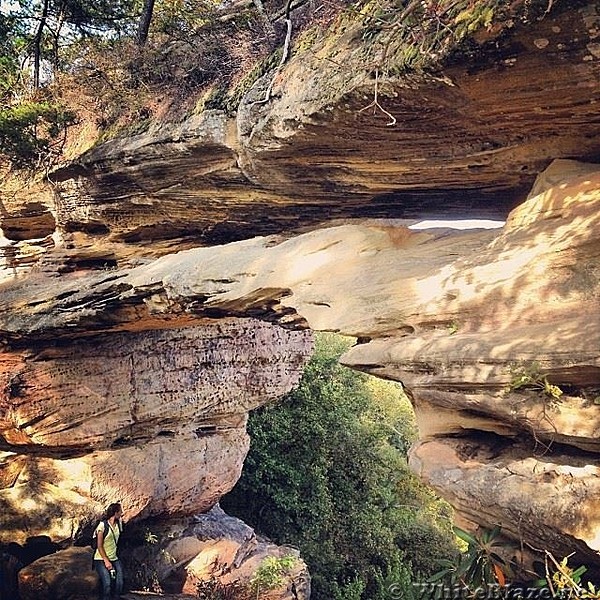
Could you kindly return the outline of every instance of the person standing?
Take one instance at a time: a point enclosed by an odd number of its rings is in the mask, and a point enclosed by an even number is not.
[[[105,518],[98,525],[94,533],[97,538],[97,547],[94,557],[94,567],[100,578],[102,589],[101,600],[111,600],[111,587],[114,587],[114,598],[119,598],[123,591],[123,569],[117,554],[118,543],[122,528],[122,520],[123,511],[119,502],[108,505]]]

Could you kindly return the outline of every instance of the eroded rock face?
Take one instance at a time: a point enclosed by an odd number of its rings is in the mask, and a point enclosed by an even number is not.
[[[599,265],[598,219],[600,176],[595,168],[562,164],[539,179],[531,198],[514,209],[501,232],[411,231],[405,225],[423,217],[505,217],[524,197],[537,172],[555,157],[600,157],[598,47],[598,2],[553,3],[545,18],[478,41],[476,62],[465,56],[432,75],[377,79],[379,99],[389,115],[362,110],[374,99],[373,65],[356,65],[356,28],[335,39],[335,61],[325,61],[331,47],[293,56],[274,84],[272,102],[256,103],[269,82],[268,76],[245,97],[235,120],[216,110],[97,147],[52,175],[54,186],[7,195],[2,251],[3,281],[0,288],[0,450],[1,534],[22,544],[34,532],[61,542],[76,537],[108,501],[122,499],[129,519],[194,513],[208,509],[235,483],[248,444],[244,426],[246,412],[293,387],[310,346],[303,328],[334,330],[359,337],[361,342],[343,359],[347,365],[404,382],[413,396],[423,440],[412,454],[413,467],[472,521],[484,526],[500,523],[509,534],[563,555],[575,548],[593,563],[600,518],[587,502],[585,485],[567,485],[570,476],[595,486],[599,423],[595,400],[600,393]],[[332,221],[343,224],[285,240],[275,236],[246,240],[256,234],[285,234]],[[538,484],[563,500],[555,512],[550,501],[536,506]],[[502,489],[501,501],[489,500],[491,483]],[[209,249],[196,245],[245,240]],[[530,377],[525,387],[514,387],[519,376]],[[518,516],[510,506],[528,502]],[[350,218],[383,217],[356,224]],[[573,510],[580,521],[576,527],[568,520]],[[560,399],[545,385],[560,386]]]
[[[503,217],[523,199],[537,175],[552,159],[564,157],[594,160],[600,155],[600,128],[597,117],[599,67],[597,33],[600,23],[597,1],[573,3],[551,2],[543,19],[496,28],[471,41],[470,52],[460,54],[431,74],[391,76],[378,62],[377,54],[385,43],[376,37],[366,44],[360,23],[346,23],[344,33],[333,32],[307,51],[292,46],[292,56],[274,82],[270,102],[260,102],[274,74],[268,72],[243,99],[235,118],[220,111],[207,111],[177,123],[152,125],[147,133],[102,143],[51,175],[57,192],[54,205],[57,227],[77,253],[63,248],[63,261],[68,265],[77,260],[82,268],[114,261],[126,262],[136,256],[156,256],[203,243],[214,244],[274,233],[297,231],[337,218],[376,217],[386,218]],[[376,71],[379,104],[398,121],[389,127],[390,117],[380,110],[363,110],[374,101]]]
[[[549,549],[560,557],[576,551],[579,560],[597,566],[600,523],[595,505],[598,456],[600,369],[600,262],[600,241],[597,235],[600,201],[600,179],[584,167],[577,178],[571,171],[573,164],[558,164],[540,178],[529,200],[512,212],[502,232],[486,247],[421,282],[427,300],[409,323],[413,329],[403,337],[391,336],[352,348],[344,360],[346,364],[404,382],[412,394],[422,440],[412,451],[411,464],[416,471],[454,505],[468,521],[488,528],[500,523],[508,536],[528,547]]]
[[[311,348],[310,337],[306,332],[287,330],[254,319],[233,319],[207,320],[192,328],[130,332],[87,338],[65,339],[32,349],[13,349],[3,355],[10,368],[4,372],[0,434],[3,451],[0,467],[2,518],[0,541],[23,543],[31,535],[49,535],[55,543],[72,539],[112,501],[122,500],[128,519],[201,513],[214,505],[237,481],[249,445],[245,427],[248,410],[276,399],[296,384]]]
[[[469,521],[490,529],[500,523],[505,534],[516,542],[535,543],[534,548],[551,550],[566,555],[574,551],[583,563],[597,566],[600,543],[597,503],[600,482],[598,462],[595,456],[570,452],[567,447],[540,445],[532,450],[533,444],[516,442],[491,435],[478,437],[471,431],[470,435],[454,439],[431,439],[420,443],[412,450],[411,467],[435,488],[442,491],[450,503]]]
[[[0,328],[13,346],[48,335],[83,334],[93,321],[109,337],[125,335],[124,330],[164,327],[184,314],[189,321],[250,315],[291,328],[333,329],[362,338],[343,360],[349,366],[403,382],[413,397],[423,441],[412,454],[413,467],[470,520],[485,526],[500,524],[508,535],[565,556],[575,548],[585,561],[595,563],[600,520],[592,505],[600,423],[596,397],[600,394],[600,243],[597,233],[600,222],[600,171],[560,162],[540,179],[531,198],[512,212],[502,230],[464,232],[447,230],[413,231],[392,221],[379,221],[319,230],[278,243],[277,238],[260,238],[219,247],[187,250],[132,269],[86,276],[75,282],[73,277],[51,278],[40,273],[30,290],[5,286],[0,314]]]
[[[97,597],[99,593],[99,580],[96,572],[92,568],[92,552],[90,548],[72,547],[39,559],[34,563],[23,568],[19,574],[19,595],[22,600],[70,600],[74,598],[80,600]]]
[[[249,410],[278,397],[297,382],[304,358],[310,349],[306,334],[274,327],[255,319],[223,319],[218,321],[206,320],[195,327],[119,333],[52,343],[21,353],[17,351],[6,357],[11,367],[3,373],[4,407],[0,424],[2,435],[8,445],[44,448],[40,452],[54,453],[113,449],[155,439],[174,438],[178,435],[201,437],[219,430],[243,426],[243,418]]]

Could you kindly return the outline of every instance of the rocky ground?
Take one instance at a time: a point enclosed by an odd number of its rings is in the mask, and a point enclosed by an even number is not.
[[[137,592],[133,591],[126,594],[121,597],[121,600],[152,600],[156,599],[177,600],[186,600],[194,598],[197,598],[197,596],[186,594],[159,594],[151,592]]]

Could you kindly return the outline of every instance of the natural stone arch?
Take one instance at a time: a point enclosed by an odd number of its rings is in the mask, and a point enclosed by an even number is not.
[[[546,463],[544,478],[554,477],[562,496],[574,494],[572,506],[586,504],[568,479],[584,474],[583,489],[594,489],[598,478],[592,459],[589,467],[581,470],[581,451],[595,453],[599,420],[591,395],[597,392],[600,367],[598,318],[597,231],[600,176],[587,170],[583,177],[557,181],[514,211],[501,231],[450,232],[446,230],[417,232],[381,221],[318,230],[278,243],[274,238],[259,238],[219,247],[188,250],[133,269],[60,280],[51,286],[42,276],[33,288],[7,290],[0,326],[13,350],[45,337],[56,336],[77,347],[75,338],[94,327],[107,332],[132,331],[204,322],[207,318],[257,317],[291,330],[307,328],[334,330],[359,337],[361,341],[343,359],[343,363],[378,375],[403,381],[413,396],[426,440],[412,452],[414,467],[444,495],[444,456],[448,459],[446,470],[461,468],[492,473]],[[567,554],[573,543],[589,558],[594,558],[600,524],[593,510],[582,510],[577,528],[568,526],[569,508],[551,514],[540,506],[532,525],[516,528],[510,504],[497,503],[496,511],[467,515],[485,526],[498,521],[511,535],[533,535],[542,521],[548,534],[532,546],[549,545],[556,553]],[[550,411],[545,396],[532,392],[522,395],[510,389],[513,368],[536,363],[554,384],[565,387],[565,398],[549,419],[535,419],[535,412]],[[484,436],[469,441],[471,431],[496,432],[515,444],[496,446],[489,464],[464,461],[451,438],[460,432],[477,456],[489,456]],[[477,476],[469,479],[469,496],[456,502],[458,508],[482,501],[489,490],[489,476],[477,487]],[[571,423],[577,414],[586,414],[586,428],[580,430]],[[545,456],[528,463],[527,454],[535,459],[538,442],[544,442]],[[19,390],[19,382],[5,382],[8,388]],[[520,495],[520,501],[535,500],[531,494]],[[431,453],[429,447],[448,448]]]

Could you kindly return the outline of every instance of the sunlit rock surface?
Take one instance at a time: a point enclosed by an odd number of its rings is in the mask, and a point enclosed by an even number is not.
[[[310,577],[305,564],[299,556],[298,550],[286,546],[279,547],[260,537],[249,527],[238,519],[226,515],[218,505],[208,512],[190,519],[184,519],[166,524],[159,523],[153,526],[153,531],[158,539],[158,543],[137,549],[131,557],[133,562],[155,569],[166,590],[179,590],[195,595],[198,583],[218,580],[223,585],[251,586],[252,577],[267,557],[289,558],[290,568],[283,572],[282,583],[271,590],[260,590],[260,597],[266,600],[307,600],[310,596]],[[135,568],[133,563],[130,570]]]
[[[392,75],[377,63],[384,41],[365,39],[360,20],[319,39],[309,50],[293,45],[290,58],[274,81],[270,102],[260,102],[274,74],[269,71],[244,97],[235,117],[213,109],[173,123],[151,123],[147,132],[101,143],[51,174],[53,184],[44,192],[17,188],[3,200],[7,214],[0,217],[14,252],[18,240],[43,237],[53,222],[63,238],[62,255],[65,270],[110,266],[141,256],[159,256],[185,247],[226,242],[262,235],[301,230],[336,219],[366,217],[419,219],[463,217],[502,218],[523,199],[538,173],[556,158],[596,159],[600,154],[598,30],[600,10],[596,1],[573,2],[555,0],[527,22],[507,21],[481,32],[465,50],[433,72]],[[397,121],[393,127],[384,111],[367,108],[373,101],[376,88],[380,105]]]
[[[359,343],[343,360],[349,366],[403,382],[413,397],[422,438],[411,457],[413,467],[474,524],[500,524],[509,535],[564,556],[574,548],[594,563],[600,519],[584,494],[595,485],[599,427],[597,399],[600,394],[599,244],[598,237],[600,175],[596,167],[562,160],[536,179],[554,158],[600,159],[598,31],[600,27],[598,2],[549,2],[543,19],[482,32],[467,51],[430,74],[391,76],[379,72],[356,51],[364,36],[353,28],[307,53],[294,52],[274,82],[271,102],[257,103],[272,79],[269,72],[243,99],[236,118],[211,110],[176,123],[152,124],[146,133],[102,143],[51,174],[51,184],[2,188],[0,251],[0,541],[26,543],[30,535],[45,535],[65,544],[83,535],[108,501],[123,500],[128,520],[189,515],[206,510],[236,482],[248,444],[245,428],[246,411],[277,398],[295,385],[311,347],[307,327],[357,335]],[[507,218],[501,231],[409,230],[407,225],[423,218]],[[376,71],[378,99],[387,112],[364,110],[374,100]],[[557,503],[538,499],[541,488]],[[516,516],[511,502],[524,504]],[[529,385],[514,386],[525,375]]]
[[[282,396],[298,382],[303,365],[312,347],[308,332],[288,330],[255,319],[228,319],[199,321],[195,327],[128,332],[109,335],[57,339],[25,348],[16,344],[2,356],[10,368],[4,371],[0,407],[0,442],[4,451],[0,456],[1,541],[23,543],[31,535],[48,535],[56,542],[71,539],[112,501],[122,500],[128,519],[195,514],[210,509],[238,480],[249,443],[245,428],[247,411]]]
[[[388,220],[322,229],[283,241],[271,237],[185,251],[130,269],[56,278],[39,272],[29,288],[5,285],[0,306],[0,329],[12,349],[13,370],[20,365],[23,380],[6,380],[4,435],[7,448],[14,451],[39,429],[40,441],[53,438],[52,422],[27,413],[27,398],[33,402],[46,360],[64,360],[64,349],[43,353],[25,370],[18,347],[49,336],[69,337],[68,348],[82,366],[88,364],[77,337],[93,327],[102,331],[95,351],[105,353],[102,340],[141,340],[140,348],[160,348],[153,335],[164,341],[181,332],[139,333],[185,319],[190,324],[216,318],[215,326],[249,316],[260,319],[271,341],[286,340],[297,368],[284,385],[293,385],[307,346],[298,328],[330,329],[360,337],[359,343],[342,358],[346,365],[403,382],[413,397],[423,441],[411,454],[414,468],[469,519],[482,525],[501,524],[509,535],[522,537],[535,548],[546,547],[560,555],[576,549],[594,563],[600,516],[586,504],[593,496],[598,447],[600,378],[600,276],[599,271],[600,171],[570,162],[556,164],[537,181],[534,195],[511,213],[503,230],[465,231],[448,230],[414,231]],[[173,415],[186,415],[185,394],[169,393],[169,400],[154,404],[154,387],[145,385],[146,379],[119,360],[128,381],[134,373],[149,399],[129,397],[106,420],[112,433],[105,435],[106,452],[135,453],[136,436],[147,430],[157,443],[182,444],[205,421],[235,436],[236,425],[219,417],[243,414],[259,402],[234,391],[241,408],[228,410],[226,402],[209,394],[212,418],[204,409],[203,393],[195,397],[188,420],[173,439],[168,439]],[[202,498],[183,508],[176,492],[146,501],[144,491],[127,499],[140,515],[205,509],[221,491],[220,487],[204,505]],[[280,393],[279,358],[257,360],[273,369],[270,375],[250,368],[243,384],[252,388],[253,377],[259,377],[259,397],[264,401]],[[156,364],[168,381],[181,359],[193,373],[195,361],[167,353],[164,364]],[[83,446],[94,439],[94,420],[68,437]],[[512,504],[516,502],[529,521],[517,530]],[[260,339],[251,341],[255,357],[262,356]],[[539,482],[558,481],[535,494]],[[165,462],[165,484],[171,470]],[[566,519],[575,505],[581,509]]]
[[[600,516],[597,499],[600,491],[600,470],[596,456],[576,453],[564,447],[530,443],[521,443],[492,435],[478,436],[475,430],[457,438],[424,440],[411,451],[411,468],[442,493],[461,515],[470,521],[490,529],[498,524],[502,525],[504,535],[537,549],[548,549],[561,555],[577,553],[577,560],[590,565],[597,565],[600,546]]]

